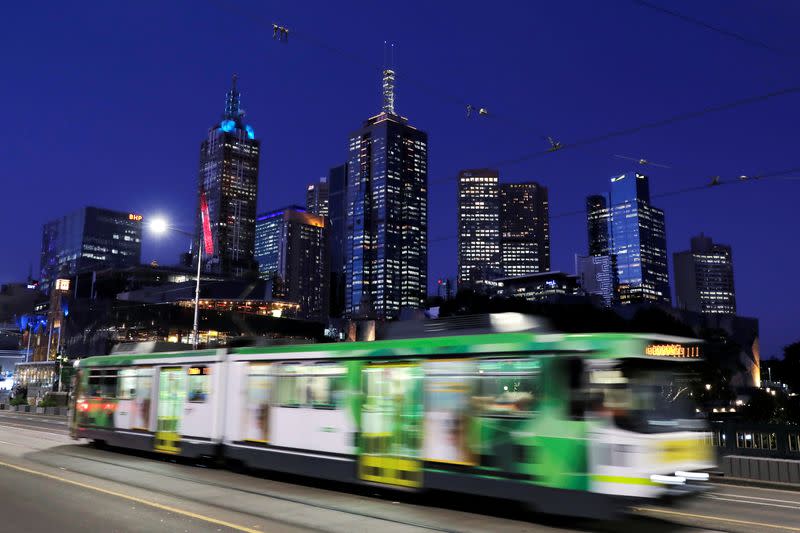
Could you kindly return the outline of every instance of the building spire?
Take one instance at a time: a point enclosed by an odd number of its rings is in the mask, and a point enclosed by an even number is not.
[[[384,45],[384,66],[382,84],[383,101],[382,112],[389,114],[395,114],[394,103],[395,72],[393,69],[393,57],[394,43],[389,44],[385,40]]]
[[[235,72],[232,76],[232,85],[230,91],[226,94],[226,98],[224,118],[227,119],[236,119],[241,115],[240,100],[240,94],[237,88],[238,75]]]
[[[387,68],[383,72],[383,80],[382,84],[383,98],[383,104],[382,111],[388,114],[395,114],[394,103],[395,71]]]

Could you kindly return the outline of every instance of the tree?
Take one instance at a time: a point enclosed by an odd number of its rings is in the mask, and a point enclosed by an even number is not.
[[[792,392],[800,392],[800,341],[784,346],[783,359],[780,366],[781,374],[781,380],[788,385]]]

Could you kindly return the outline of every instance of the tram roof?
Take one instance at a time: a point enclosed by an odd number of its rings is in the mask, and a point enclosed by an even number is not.
[[[582,333],[578,334],[514,332],[470,335],[458,335],[437,337],[351,342],[265,346],[154,353],[131,353],[91,357],[80,361],[78,366],[82,367],[127,365],[165,359],[210,361],[226,353],[237,359],[247,359],[253,356],[286,354],[290,359],[351,358],[378,357],[386,358],[443,356],[452,355],[485,355],[495,353],[499,355],[523,352],[535,352],[540,354],[569,352],[595,358],[627,358],[632,357],[654,359],[699,359],[698,355],[685,356],[673,353],[646,354],[646,347],[656,347],[661,348],[699,344],[698,339],[652,334],[624,333]]]

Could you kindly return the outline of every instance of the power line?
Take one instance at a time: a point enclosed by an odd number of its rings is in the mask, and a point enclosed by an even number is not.
[[[582,139],[571,143],[558,141],[548,136],[541,136],[550,142],[549,148],[534,152],[514,158],[502,160],[490,165],[481,165],[491,168],[514,165],[564,150],[578,148],[668,125],[768,100],[772,98],[800,92],[800,85],[701,109],[675,115],[667,118]],[[441,90],[421,80],[408,75],[400,75],[396,73],[396,78],[408,80],[418,88],[445,101],[464,106],[467,116],[473,115],[506,121],[531,132],[529,126],[494,113],[485,108],[472,105],[461,97]],[[325,41],[317,39],[313,35],[291,28],[292,40],[299,39],[314,47],[322,49],[351,61],[368,67],[380,73],[383,68],[376,68],[373,62],[366,58]],[[277,29],[282,30],[276,35],[283,36],[283,30],[288,34],[289,28],[267,20],[259,15],[232,5],[227,2],[213,2],[249,20],[253,19],[273,30],[273,37]],[[632,0],[644,6],[664,12],[674,16],[684,17],[694,22],[694,19],[650,3],[645,0]],[[428,180],[428,185],[455,180],[458,176],[449,175],[441,178]],[[709,25],[710,28],[748,41],[748,38]],[[774,49],[763,43],[758,43],[763,47]],[[279,40],[285,43],[286,39],[280,38]]]
[[[800,86],[793,86],[763,94],[740,99],[723,104],[711,106],[695,111],[685,112],[663,119],[646,123],[636,126],[613,131],[608,133],[587,138],[570,143],[563,143],[557,151],[576,148],[598,143],[603,141],[669,125],[683,121],[700,117],[710,114],[729,110],[746,105],[762,102],[776,97],[800,93]],[[504,166],[517,164],[553,153],[553,150],[542,150],[515,158],[504,160],[489,166]]]
[[[218,5],[237,15],[245,17],[249,20],[254,20],[260,24],[273,29],[273,38],[284,43],[288,42],[288,38],[283,38],[291,31],[292,41],[298,40],[313,47],[320,49],[371,69],[380,74],[385,67],[376,67],[374,63],[364,56],[352,52],[323,40],[317,39],[313,35],[270,21],[259,15],[232,5],[227,2],[213,2]],[[442,90],[440,88],[407,74],[395,73],[396,79],[408,81],[410,85],[441,100],[461,106],[466,115],[471,115],[470,110],[475,110],[475,116],[491,117],[497,119],[502,117],[488,112],[487,108],[470,103],[462,97]],[[511,121],[507,117],[502,120]]]
[[[679,195],[703,190],[714,189],[723,186],[755,182],[771,178],[780,179],[800,179],[800,177],[786,175],[800,172],[800,167],[795,167],[778,171],[773,171],[757,174],[751,176],[743,175],[727,179],[723,179],[718,176],[711,177],[709,182],[705,184],[691,186],[664,192],[650,196],[653,198],[661,198]],[[547,218],[550,220],[586,214],[586,209],[567,211],[551,215]],[[428,240],[428,243],[455,240],[459,237],[456,235],[436,237]]]
[[[771,45],[736,32],[709,23],[679,12],[650,2],[645,0],[632,0],[634,3],[658,12],[674,17],[683,21],[739,41],[754,47],[789,57],[797,58],[798,54],[793,53],[786,50],[775,47]]]

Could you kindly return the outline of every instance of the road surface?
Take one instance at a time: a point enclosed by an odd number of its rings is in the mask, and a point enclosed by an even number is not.
[[[0,522],[2,531],[83,533],[87,531],[146,532],[214,532],[373,531],[382,533],[422,531],[507,532],[541,532],[586,531],[617,532],[644,531],[648,533],[696,531],[773,532],[800,532],[800,492],[727,485],[717,486],[714,492],[680,507],[643,506],[634,510],[626,519],[613,522],[579,521],[530,513],[514,505],[474,498],[403,494],[271,475],[248,475],[176,461],[153,455],[99,449],[68,438],[65,418],[0,412]]]

